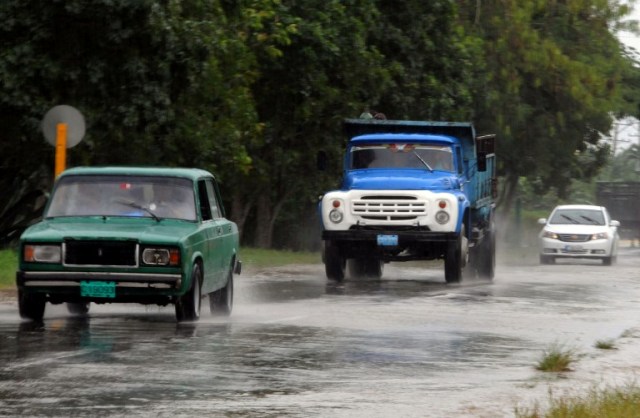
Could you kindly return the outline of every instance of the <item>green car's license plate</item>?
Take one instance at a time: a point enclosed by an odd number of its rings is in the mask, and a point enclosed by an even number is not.
[[[81,281],[80,286],[81,296],[86,297],[115,298],[116,294],[116,287],[115,282],[101,282],[85,281]]]

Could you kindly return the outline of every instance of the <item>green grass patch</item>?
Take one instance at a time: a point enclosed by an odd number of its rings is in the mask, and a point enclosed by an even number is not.
[[[595,346],[595,348],[606,350],[612,350],[616,348],[615,345],[614,340],[610,339],[606,340],[600,340],[596,341]]]
[[[558,398],[551,398],[549,411],[541,412],[539,407],[536,407],[532,410],[520,411],[516,409],[516,418],[635,418],[640,416],[640,389],[634,385],[626,387],[618,388],[594,389],[588,392],[587,396]]]
[[[291,251],[269,250],[250,248],[240,248],[240,259],[243,264],[243,268],[264,268],[294,264],[316,264],[321,263],[321,258],[320,253],[312,252],[297,252]],[[17,268],[17,253],[13,250],[8,249],[6,250],[0,250],[0,289],[7,288],[11,288],[15,286],[15,275]]]
[[[571,371],[570,366],[576,361],[578,357],[574,350],[566,349],[559,345],[555,344],[544,351],[535,368],[538,370],[548,372],[556,372]]]
[[[8,249],[6,250],[0,250],[0,289],[5,288],[11,287],[15,287],[15,276],[17,268],[17,253],[13,250]]]
[[[240,251],[239,257],[243,264],[243,268],[260,268],[280,266],[294,264],[316,264],[321,263],[321,257],[320,253],[314,252],[299,252],[279,250],[271,250],[242,247]]]

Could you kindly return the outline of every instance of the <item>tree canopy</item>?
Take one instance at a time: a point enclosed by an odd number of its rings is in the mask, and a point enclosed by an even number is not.
[[[358,116],[365,108],[381,111],[391,119],[472,121],[481,133],[497,133],[500,170],[505,180],[501,204],[508,211],[520,177],[525,177],[542,192],[553,186],[562,195],[573,179],[592,179],[606,162],[610,152],[602,137],[608,133],[614,116],[640,114],[636,93],[640,73],[632,55],[623,49],[614,32],[622,28],[633,29],[635,23],[623,23],[630,10],[627,5],[607,0],[518,1],[514,0],[412,0],[401,2],[388,0],[5,0],[0,3],[0,86],[0,123],[0,185],[10,196],[0,204],[0,239],[8,242],[39,214],[53,178],[53,148],[45,143],[39,125],[46,111],[58,104],[74,105],[87,119],[86,139],[68,153],[70,166],[111,164],[196,166],[211,170],[220,178],[232,217],[244,232],[243,242],[263,246],[309,246],[316,222],[314,208],[319,194],[336,185],[340,175],[341,154],[345,139],[341,131],[341,119]],[[322,148],[335,162],[329,172],[317,173],[314,156]]]

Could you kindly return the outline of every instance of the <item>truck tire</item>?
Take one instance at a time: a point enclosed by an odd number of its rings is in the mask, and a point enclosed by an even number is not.
[[[493,280],[495,273],[496,245],[495,229],[492,224],[489,231],[485,236],[480,246],[479,250],[476,254],[478,258],[476,263],[478,276],[480,279],[489,280],[489,281]]]
[[[325,241],[324,255],[325,271],[327,278],[333,280],[340,282],[344,280],[346,267],[346,258],[340,254],[340,249],[329,241]]]
[[[464,224],[456,241],[448,243],[445,256],[445,279],[447,283],[459,283],[462,279],[464,267],[465,267],[468,260],[468,239],[466,236],[466,232]]]
[[[382,276],[384,263],[376,258],[357,258],[353,259],[349,259],[347,263],[350,277],[355,278],[367,278],[380,279]]]

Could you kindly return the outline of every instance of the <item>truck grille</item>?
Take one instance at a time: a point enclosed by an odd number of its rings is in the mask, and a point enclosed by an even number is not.
[[[352,201],[352,214],[368,220],[374,220],[399,221],[416,219],[419,216],[423,216],[427,214],[427,202],[423,200],[419,200],[415,197],[411,196],[363,196],[361,199]]]
[[[117,266],[136,267],[138,263],[138,246],[136,242],[132,241],[67,241],[63,244],[64,264],[70,266]]]

